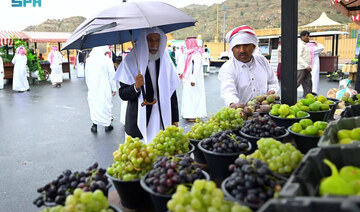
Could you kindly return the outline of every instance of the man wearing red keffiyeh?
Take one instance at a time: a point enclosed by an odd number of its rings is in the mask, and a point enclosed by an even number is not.
[[[256,96],[264,94],[273,94],[279,90],[278,80],[271,68],[269,63],[264,56],[254,53],[258,45],[258,39],[253,29],[248,26],[244,25],[234,29],[227,33],[226,38],[227,41],[233,54],[231,55],[229,60],[220,68],[219,75],[221,94],[222,99],[224,100],[225,106],[232,107],[236,107],[236,104],[245,104]]]

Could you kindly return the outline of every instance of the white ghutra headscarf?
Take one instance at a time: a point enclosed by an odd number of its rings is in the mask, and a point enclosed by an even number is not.
[[[160,34],[160,43],[158,51],[160,59],[159,76],[158,78],[159,92],[158,96],[159,100],[156,104],[160,103],[161,113],[164,125],[164,127],[172,125],[171,114],[171,97],[180,82],[175,68],[166,49],[167,38],[164,32],[156,26],[152,28],[144,29],[139,35],[138,39],[135,44],[135,45],[140,72],[144,77],[148,65],[149,57],[149,50],[146,35],[153,33]],[[121,82],[128,85],[134,84],[137,73],[137,69],[134,52],[132,49],[131,51],[121,63],[115,74],[114,79],[117,83]],[[146,106],[142,107],[141,104],[143,101],[143,94],[141,92],[138,98],[138,111],[137,124],[139,129],[143,136],[144,142],[148,143],[152,141],[152,138],[147,138],[146,119]]]

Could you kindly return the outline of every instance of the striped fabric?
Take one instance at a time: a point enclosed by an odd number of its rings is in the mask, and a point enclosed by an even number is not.
[[[23,32],[15,31],[0,31],[0,46],[7,45],[12,45],[13,43],[13,39],[10,37],[15,37],[21,40],[22,40],[26,39],[22,33]]]

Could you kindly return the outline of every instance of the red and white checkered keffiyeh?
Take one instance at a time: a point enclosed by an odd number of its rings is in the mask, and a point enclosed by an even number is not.
[[[242,25],[242,26],[237,27],[227,33],[226,37],[226,41],[228,42],[230,46],[230,51],[234,46],[238,45],[243,44],[248,44],[252,43],[253,44],[256,46],[258,46],[258,39],[256,35],[254,30],[250,27],[246,25]]]

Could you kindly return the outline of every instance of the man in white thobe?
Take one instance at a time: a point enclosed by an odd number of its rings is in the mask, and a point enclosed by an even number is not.
[[[194,122],[198,118],[207,116],[206,106],[205,89],[203,71],[202,59],[202,55],[204,51],[198,44],[195,38],[189,38],[185,40],[187,49],[187,53],[184,71],[181,77],[183,83],[182,102],[181,109],[182,117],[186,119],[190,122]]]
[[[79,51],[77,57],[77,64],[76,68],[77,76],[78,78],[83,77],[84,77],[85,65],[85,61],[86,53],[81,51]]]
[[[312,72],[311,70],[312,80],[312,92],[317,94],[318,92],[319,84],[320,66],[319,56],[322,50],[323,51],[324,50],[324,46],[322,44],[315,41],[311,41],[306,44],[310,51],[311,59],[311,64]]]
[[[185,65],[185,61],[186,57],[185,59],[186,54],[184,48],[184,47],[182,44],[177,52],[176,57],[176,61],[177,67],[176,65],[176,70],[179,75],[183,73]]]
[[[229,44],[233,56],[225,63],[224,63],[220,69],[218,77],[220,81],[221,96],[224,102],[226,107],[236,107],[236,104],[245,104],[256,96],[258,95],[275,93],[279,90],[279,86],[277,78],[272,70],[270,65],[266,58],[259,54],[255,54],[254,51],[258,44],[258,39],[253,29],[249,26],[243,25],[232,30],[226,35],[226,39]]]
[[[61,87],[61,83],[63,82],[63,76],[62,67],[63,57],[61,53],[57,50],[57,46],[53,46],[52,49],[53,50],[49,53],[48,60],[50,62],[51,74],[50,76],[53,87]]]
[[[128,101],[125,124],[125,133],[132,137],[139,137],[145,143],[150,143],[160,130],[164,130],[167,126],[174,125],[178,126],[178,106],[176,94],[176,89],[179,83],[179,79],[174,66],[166,49],[166,45],[167,39],[165,34],[158,26],[153,28],[145,29],[141,31],[135,45],[136,57],[134,47],[122,62],[117,70],[114,78],[120,86],[119,95],[122,100]],[[154,104],[142,105],[144,99]],[[140,75],[138,72],[136,60],[138,60]],[[144,85],[144,92],[140,89]]]
[[[3,61],[1,57],[0,58],[0,89],[3,89],[4,85],[4,70]]]
[[[27,69],[26,71],[27,63],[27,57],[25,52],[25,48],[22,46],[18,48],[17,52],[12,60],[13,65],[14,63],[13,78],[13,83],[12,88],[14,91],[23,92],[29,90],[29,84],[27,78]]]
[[[116,92],[116,85],[113,79],[115,72],[114,67],[112,61],[106,54],[106,52],[111,52],[108,46],[94,47],[87,60],[85,70],[86,78],[86,82],[88,89],[88,102],[90,110],[90,114],[93,125],[90,132],[97,133],[97,125],[105,126],[105,131],[108,132],[114,129],[111,123],[111,119],[112,113],[111,111],[113,106],[112,102],[112,98]]]

